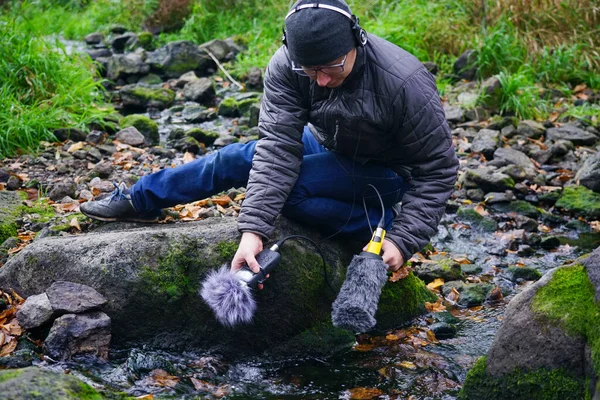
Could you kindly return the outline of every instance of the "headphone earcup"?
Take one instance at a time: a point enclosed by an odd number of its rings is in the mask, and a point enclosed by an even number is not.
[[[358,27],[358,29],[356,33],[356,39],[358,44],[363,47],[365,46],[368,40],[367,36],[367,32],[362,28]]]

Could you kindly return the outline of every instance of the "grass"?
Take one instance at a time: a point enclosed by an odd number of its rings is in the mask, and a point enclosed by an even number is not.
[[[57,41],[52,43],[17,28],[13,20],[0,20],[0,40],[3,44],[0,48],[0,74],[2,81],[0,88],[0,158],[13,155],[23,151],[35,151],[42,140],[51,141],[55,140],[52,132],[58,128],[71,127],[86,129],[87,125],[94,122],[101,123],[102,117],[111,110],[95,106],[102,101],[103,89],[96,77],[95,69],[87,57],[67,55],[65,48]]]

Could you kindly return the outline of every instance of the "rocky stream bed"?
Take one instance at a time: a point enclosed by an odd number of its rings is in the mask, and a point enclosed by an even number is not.
[[[261,342],[261,329],[212,332],[213,323],[189,314],[202,307],[187,298],[194,290],[185,277],[200,272],[194,267],[178,272],[176,286],[162,286],[162,280],[143,290],[123,284],[135,274],[128,269],[136,256],[161,259],[154,267],[175,269],[195,251],[183,246],[169,259],[160,257],[170,239],[202,247],[214,265],[232,256],[238,236],[234,223],[244,196],[244,188],[168,209],[159,225],[105,224],[88,219],[78,212],[79,203],[109,195],[115,182],[133,183],[140,176],[188,162],[231,143],[256,139],[261,91],[261,70],[250,71],[241,88],[216,74],[218,62],[230,60],[241,50],[232,40],[214,41],[200,46],[180,41],[151,51],[142,35],[116,31],[111,36],[89,35],[84,47],[113,84],[107,84],[118,112],[109,125],[93,127],[89,133],[67,127],[55,133],[59,142],[43,144],[39,154],[0,160],[0,285],[9,294],[12,287],[22,297],[48,292],[54,281],[71,280],[91,286],[109,299],[104,311],[113,319],[112,343],[104,357],[70,354],[60,361],[42,345],[50,326],[14,333],[4,344],[15,343],[8,355],[0,358],[0,365],[11,370],[0,374],[0,393],[27,393],[52,381],[58,391],[44,398],[127,398],[135,398],[326,399],[456,399],[470,369],[480,357],[488,354],[510,301],[556,267],[579,263],[578,258],[600,246],[600,121],[563,118],[535,121],[495,115],[496,78],[480,82],[459,79],[443,99],[460,163],[459,180],[438,230],[429,247],[414,256],[398,281],[421,278],[429,291],[415,283],[420,303],[405,309],[390,301],[384,306],[407,310],[405,325],[379,327],[376,331],[355,337],[326,328],[313,328],[311,340],[301,334],[285,344],[275,322],[278,306],[287,309],[297,321],[327,309],[328,297],[318,309],[302,308],[314,301],[311,293],[299,306],[304,291],[289,292],[285,282],[266,284],[264,302],[272,300],[257,325],[269,332],[267,342]],[[361,249],[349,249],[334,237],[327,255],[339,284],[348,255]],[[600,103],[600,94],[580,86],[573,99],[548,91],[559,102]],[[320,269],[312,250],[299,246],[292,257],[307,258]],[[304,228],[280,220],[280,232],[295,232]],[[580,373],[594,386],[598,369]],[[92,276],[103,267],[112,272],[101,278]],[[593,336],[585,334],[595,361]],[[538,366],[535,356],[521,368]],[[485,104],[477,100],[482,90],[487,93]],[[320,272],[309,279],[323,283]],[[247,352],[253,346],[270,350]],[[597,294],[600,283],[591,279]],[[145,289],[161,296],[146,296]],[[33,365],[42,369],[19,369]],[[284,346],[271,346],[273,339]],[[50,370],[68,374],[52,375]]]

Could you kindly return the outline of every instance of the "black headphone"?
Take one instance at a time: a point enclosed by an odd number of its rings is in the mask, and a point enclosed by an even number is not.
[[[355,15],[348,12],[340,8],[326,4],[322,4],[317,2],[318,3],[313,3],[300,5],[291,9],[285,17],[284,21],[293,14],[303,9],[314,8],[321,8],[326,9],[337,12],[343,15],[349,19],[352,23],[352,31],[355,37],[356,42],[358,46],[364,47],[368,41],[366,32],[359,24],[359,18]],[[286,31],[285,32],[285,25],[282,29],[283,32],[282,41],[285,46],[287,46]]]

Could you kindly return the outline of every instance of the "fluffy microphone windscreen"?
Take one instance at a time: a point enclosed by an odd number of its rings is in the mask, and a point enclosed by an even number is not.
[[[232,274],[227,266],[223,266],[218,270],[210,272],[202,284],[201,295],[204,300],[213,311],[217,320],[222,324],[226,326],[233,327],[238,324],[251,322],[257,307],[256,302],[249,287],[238,279],[235,274]]]
[[[350,330],[357,334],[368,331],[376,325],[375,315],[382,289],[387,279],[387,265],[379,258],[361,254],[354,257],[347,270],[346,278],[338,295],[332,306],[332,321],[334,326]]]

